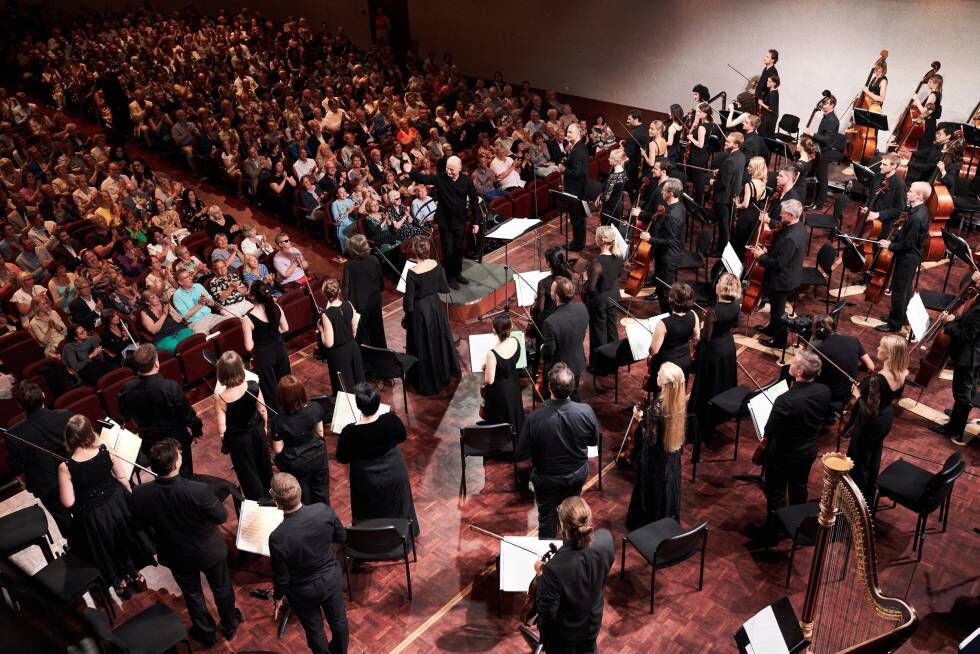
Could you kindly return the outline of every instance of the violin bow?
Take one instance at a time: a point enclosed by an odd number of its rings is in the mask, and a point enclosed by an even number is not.
[[[768,396],[763,388],[759,383],[745,367],[742,363],[736,359],[736,363],[742,371],[751,381],[755,386],[759,392],[761,394],[766,398],[770,405],[774,405],[772,400]]]
[[[818,355],[822,359],[832,366],[854,384],[858,384],[858,381],[846,372],[804,337],[800,334],[796,335],[804,344]]]
[[[631,416],[630,421],[626,429],[619,449],[616,458],[617,461],[622,454],[630,431],[632,427],[635,420],[635,414],[631,412]]]
[[[746,81],[750,81],[750,78],[743,74],[742,72],[735,68],[729,63],[730,64],[726,64],[729,68],[735,72],[740,76]]]
[[[536,557],[540,557],[542,555],[527,547],[520,545],[509,540],[505,537],[485,529],[476,526],[470,523],[468,527],[472,530],[495,539],[503,543],[505,543],[532,554]]]
[[[12,433],[4,428],[0,427],[0,434],[15,441],[48,455],[53,458],[66,464],[69,459]],[[151,470],[137,463],[116,454],[115,451],[108,447],[106,448],[110,455],[122,461],[131,465],[143,472],[146,472],[155,478],[159,476]]]
[[[611,298],[606,297],[606,300],[612,304],[618,309],[625,314],[637,324],[644,328],[647,332],[653,335],[653,331],[640,319],[636,318],[628,309],[624,307],[619,303]]]
[[[352,401],[345,382],[343,372],[338,370],[337,374],[340,385],[348,404],[353,416],[355,416],[355,424],[356,420],[357,412],[354,405]]]

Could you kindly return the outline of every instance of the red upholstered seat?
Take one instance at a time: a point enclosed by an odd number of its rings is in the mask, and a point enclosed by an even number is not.
[[[512,192],[509,196],[513,206],[513,216],[521,218],[532,217],[534,200],[532,194],[527,190],[522,188]]]
[[[512,203],[508,198],[502,197],[497,197],[490,202],[489,209],[492,213],[498,214],[506,218],[510,218],[514,216]]]
[[[188,384],[196,382],[210,374],[213,370],[213,366],[206,361],[203,356],[204,349],[211,347],[203,334],[194,334],[180,342],[175,349],[175,354],[179,362],[183,374],[184,382]]]

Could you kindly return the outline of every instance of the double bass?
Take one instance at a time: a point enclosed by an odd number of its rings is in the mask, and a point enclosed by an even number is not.
[[[946,333],[944,328],[947,323],[943,320],[937,320],[930,326],[922,340],[920,349],[926,352],[925,356],[920,360],[920,364],[913,381],[914,385],[924,388],[941,372],[949,358],[949,350],[951,343],[951,337]],[[953,300],[943,310],[942,314],[954,314],[962,309],[964,313],[972,308],[976,301],[978,296],[977,286],[971,282],[967,284]],[[930,339],[933,339],[928,348],[923,344]]]
[[[859,209],[859,218],[857,236],[862,239],[861,244],[861,259],[856,261],[853,252],[849,247],[843,250],[843,263],[850,272],[864,272],[871,268],[874,260],[874,243],[882,238],[883,222],[879,219],[868,220],[869,207],[882,194],[887,192],[890,188],[891,178],[885,177],[873,195],[869,195],[868,203]]]
[[[872,158],[877,153],[877,129],[861,126],[853,123],[845,132],[847,141],[846,154],[850,160],[862,163]],[[862,109],[881,114],[882,106],[879,102],[870,100],[863,90],[870,84],[876,69],[885,65],[888,55],[888,49],[880,51],[880,56],[875,62],[867,76],[864,86],[852,102],[853,109]]]
[[[648,241],[639,240],[632,259],[632,266],[624,286],[625,292],[629,295],[636,297],[644,286],[649,275],[653,257],[653,245]],[[666,208],[661,204],[648,224],[652,225],[664,215]]]
[[[889,248],[879,248],[869,267],[871,278],[865,290],[865,301],[875,305],[880,299],[883,292],[891,277],[894,260],[894,254]],[[904,214],[894,224],[890,233],[882,238],[890,238],[892,233],[901,227],[908,218],[908,214]]]
[[[939,261],[944,257],[946,249],[942,234],[946,224],[954,210],[954,200],[949,190],[939,177],[938,167],[931,180],[932,192],[926,203],[929,217],[927,238],[923,250],[923,261]],[[953,163],[953,158],[960,155],[963,145],[963,131],[957,131],[952,139],[946,144],[943,158],[944,166],[948,169]]]
[[[918,142],[923,133],[925,120],[928,116],[921,113],[915,103],[911,99],[895,123],[896,127],[893,131],[893,138],[889,150],[898,151],[904,148],[915,150],[918,146]],[[918,95],[924,85],[928,82],[930,78],[938,72],[941,66],[940,61],[933,61],[929,70],[922,78],[916,88],[914,95]],[[929,110],[928,104],[925,109]]]

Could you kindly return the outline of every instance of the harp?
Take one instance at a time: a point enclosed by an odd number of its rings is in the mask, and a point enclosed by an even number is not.
[[[873,525],[867,505],[860,491],[848,474],[854,466],[852,460],[841,453],[831,452],[822,456],[824,478],[819,508],[818,528],[812,564],[800,622],[804,637],[812,643],[809,651],[814,653],[859,654],[892,652],[907,640],[915,630],[918,618],[914,609],[902,599],[884,596],[879,586]]]

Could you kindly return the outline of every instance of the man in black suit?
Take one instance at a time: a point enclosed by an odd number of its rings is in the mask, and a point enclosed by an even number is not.
[[[586,369],[586,361],[584,343],[589,320],[588,311],[584,304],[572,302],[575,294],[575,287],[572,281],[564,277],[556,277],[552,283],[550,294],[558,307],[547,317],[542,328],[543,343],[542,350],[546,370],[556,363],[562,362],[568,365],[574,376],[575,387],[574,398],[578,397],[577,391],[580,374]]]
[[[602,625],[604,585],[615,558],[616,550],[610,531],[603,529],[595,530],[590,506],[580,496],[567,498],[558,508],[558,518],[563,544],[547,564],[537,561],[534,566],[539,579],[536,588],[535,602],[539,613],[539,628],[545,652],[596,652],[596,640]]]
[[[93,294],[91,283],[83,278],[79,278],[76,285],[77,297],[70,302],[68,308],[71,321],[75,324],[81,325],[90,331],[94,331],[101,321],[101,312],[103,308],[103,299]]]
[[[563,174],[564,186],[564,192],[574,196],[581,200],[587,200],[586,192],[588,177],[588,154],[587,147],[582,137],[581,127],[577,124],[570,124],[566,130],[566,138],[568,145],[568,150],[563,162],[559,167]],[[569,251],[582,251],[585,246],[586,224],[586,215],[581,203],[576,203],[570,211],[570,218],[573,234],[572,243],[568,246]]]
[[[548,383],[551,399],[545,401],[544,406],[531,412],[527,417],[519,434],[516,458],[522,468],[531,467],[531,476],[538,512],[539,538],[549,539],[556,537],[558,524],[557,508],[565,499],[579,494],[588,476],[588,446],[597,446],[599,439],[598,421],[591,406],[571,399],[575,381],[572,371],[562,362],[548,368]]]
[[[755,94],[758,99],[764,98],[768,91],[767,81],[772,77],[778,77],[778,72],[775,65],[778,61],[779,54],[777,49],[769,49],[764,56],[762,62],[764,67],[758,79],[755,90]]]
[[[49,252],[57,263],[65,265],[69,272],[74,272],[81,264],[80,254],[83,248],[80,242],[72,238],[64,228],[56,230],[55,234],[56,240],[47,246]]]
[[[826,198],[827,192],[829,168],[830,163],[840,161],[843,157],[843,153],[846,143],[845,137],[840,133],[839,120],[834,112],[837,100],[834,96],[830,94],[821,102],[820,107],[823,114],[816,133],[814,133],[812,127],[805,128],[804,132],[811,135],[820,148],[817,165],[817,175],[818,185],[813,207],[820,207]]]
[[[905,323],[907,306],[912,296],[912,286],[922,258],[923,242],[928,230],[928,210],[925,203],[932,193],[932,188],[928,183],[919,181],[910,186],[907,196],[911,208],[907,222],[903,224],[892,238],[879,241],[879,246],[891,250],[893,254],[891,289],[891,309],[883,324],[876,327],[877,332],[898,332]]]
[[[776,174],[775,182],[777,191],[781,193],[779,202],[771,202],[769,207],[770,225],[774,227],[781,219],[781,201],[797,200],[802,206],[804,181],[797,166],[792,163],[787,163],[780,166]]]
[[[343,581],[339,565],[330,544],[346,542],[346,531],[330,506],[320,502],[305,507],[301,501],[301,488],[296,478],[287,473],[276,473],[272,479],[271,494],[284,514],[284,520],[269,536],[270,557],[274,575],[274,591],[275,611],[277,615],[285,597],[303,626],[309,647],[314,654],[345,654],[348,648],[349,630],[343,595]],[[328,645],[323,626],[324,613],[330,627],[332,639]]]
[[[624,147],[628,160],[625,167],[628,180],[628,187],[631,192],[635,192],[639,188],[640,178],[640,172],[642,168],[643,154],[647,151],[650,139],[649,130],[642,122],[642,115],[640,111],[633,109],[626,118],[626,124],[630,131],[630,136],[625,143]]]
[[[663,196],[662,191],[663,184],[669,179],[668,170],[670,165],[667,157],[658,157],[654,162],[649,175],[649,182],[646,190],[638,199],[631,211],[632,216],[648,223],[655,214],[659,206],[666,206],[666,201]]]
[[[450,287],[459,290],[459,284],[469,284],[468,280],[462,275],[462,256],[463,234],[467,220],[467,209],[477,210],[479,198],[470,175],[461,175],[462,163],[458,156],[453,155],[446,160],[446,171],[433,175],[427,175],[411,171],[411,164],[405,164],[404,169],[409,172],[410,178],[417,183],[431,185],[435,187],[437,207],[435,214],[435,221],[438,226],[443,255],[443,262]],[[474,234],[478,231],[479,226],[474,223]]]
[[[721,252],[730,239],[730,229],[732,213],[733,200],[736,194],[740,194],[742,186],[742,179],[746,169],[746,160],[741,148],[745,138],[738,132],[732,132],[727,135],[724,146],[724,152],[728,155],[723,157],[715,178],[713,194],[713,204],[714,218],[718,228],[718,240],[716,244],[716,251]]]
[[[787,505],[787,493],[791,505],[807,503],[807,486],[810,470],[817,453],[817,440],[830,408],[831,392],[827,386],[814,381],[821,371],[821,358],[811,351],[799,351],[789,365],[789,373],[796,381],[789,390],[775,399],[764,433],[768,443],[764,462],[765,478],[764,486],[768,517],[766,527],[750,526],[749,535],[769,541],[775,537],[774,511]]]
[[[895,153],[888,153],[882,156],[880,167],[881,174],[872,181],[868,205],[869,211],[868,220],[880,220],[882,224],[881,234],[887,236],[891,233],[895,220],[905,211],[907,199],[907,186],[900,176],[896,174],[900,161],[899,155]]]
[[[45,509],[52,515],[63,537],[69,536],[71,513],[60,501],[58,478],[59,459],[20,442],[15,438],[7,438],[7,462],[9,470],[18,476],[27,490],[40,500]],[[44,394],[39,385],[22,380],[16,388],[16,401],[26,414],[25,418],[14,425],[9,430],[12,435],[45,449],[61,457],[67,457],[64,436],[67,423],[73,413],[63,410],[50,410],[44,407]]]
[[[189,477],[193,475],[192,440],[199,438],[203,431],[203,425],[177,383],[160,375],[157,351],[154,345],[145,343],[138,346],[133,356],[137,378],[126,383],[120,392],[119,401],[120,411],[125,421],[131,420],[135,422],[139,434],[143,440],[142,450],[148,451],[153,444],[167,438],[174,438],[181,445],[181,459],[180,474]]]
[[[948,412],[950,419],[945,425],[934,425],[930,427],[932,431],[949,436],[956,445],[966,445],[963,435],[972,405],[973,394],[977,383],[980,370],[980,305],[974,304],[963,316],[957,317],[951,313],[942,314],[941,319],[946,320],[945,333],[951,337],[950,356],[953,366],[952,392],[954,403],[952,410]],[[974,272],[971,277],[974,284],[980,283],[980,272]]]
[[[686,209],[680,198],[683,192],[683,187],[680,181],[674,178],[668,178],[660,189],[667,209],[664,215],[653,224],[649,231],[640,232],[640,240],[649,241],[653,247],[654,273],[658,299],[662,311],[669,311],[668,294],[670,287],[676,280],[677,271],[683,252],[683,243],[686,218]]]
[[[800,221],[803,205],[797,200],[790,200],[781,202],[781,219],[783,226],[775,236],[769,251],[755,244],[749,247],[758,258],[758,264],[765,268],[764,285],[768,290],[770,309],[770,323],[764,328],[756,329],[767,334],[772,338],[761,341],[764,346],[782,348],[786,345],[787,331],[785,322],[785,305],[787,296],[800,286],[802,279],[802,267],[807,241],[807,233],[805,227]]]
[[[936,170],[937,164],[942,160],[946,144],[951,140],[955,127],[943,122],[937,129],[934,143],[928,144],[924,142],[911,155],[906,176],[906,182],[910,184],[916,181],[928,181]]]
[[[150,467],[157,477],[153,482],[134,486],[130,501],[132,513],[138,522],[152,530],[159,563],[169,568],[182,592],[192,623],[190,634],[207,648],[215,645],[215,622],[206,605],[201,582],[202,572],[208,581],[220,619],[220,629],[226,640],[232,640],[243,618],[236,604],[227,557],[227,546],[219,528],[228,518],[227,510],[206,484],[179,476],[181,462],[180,445],[176,440],[168,438],[154,444],[149,451]]]

